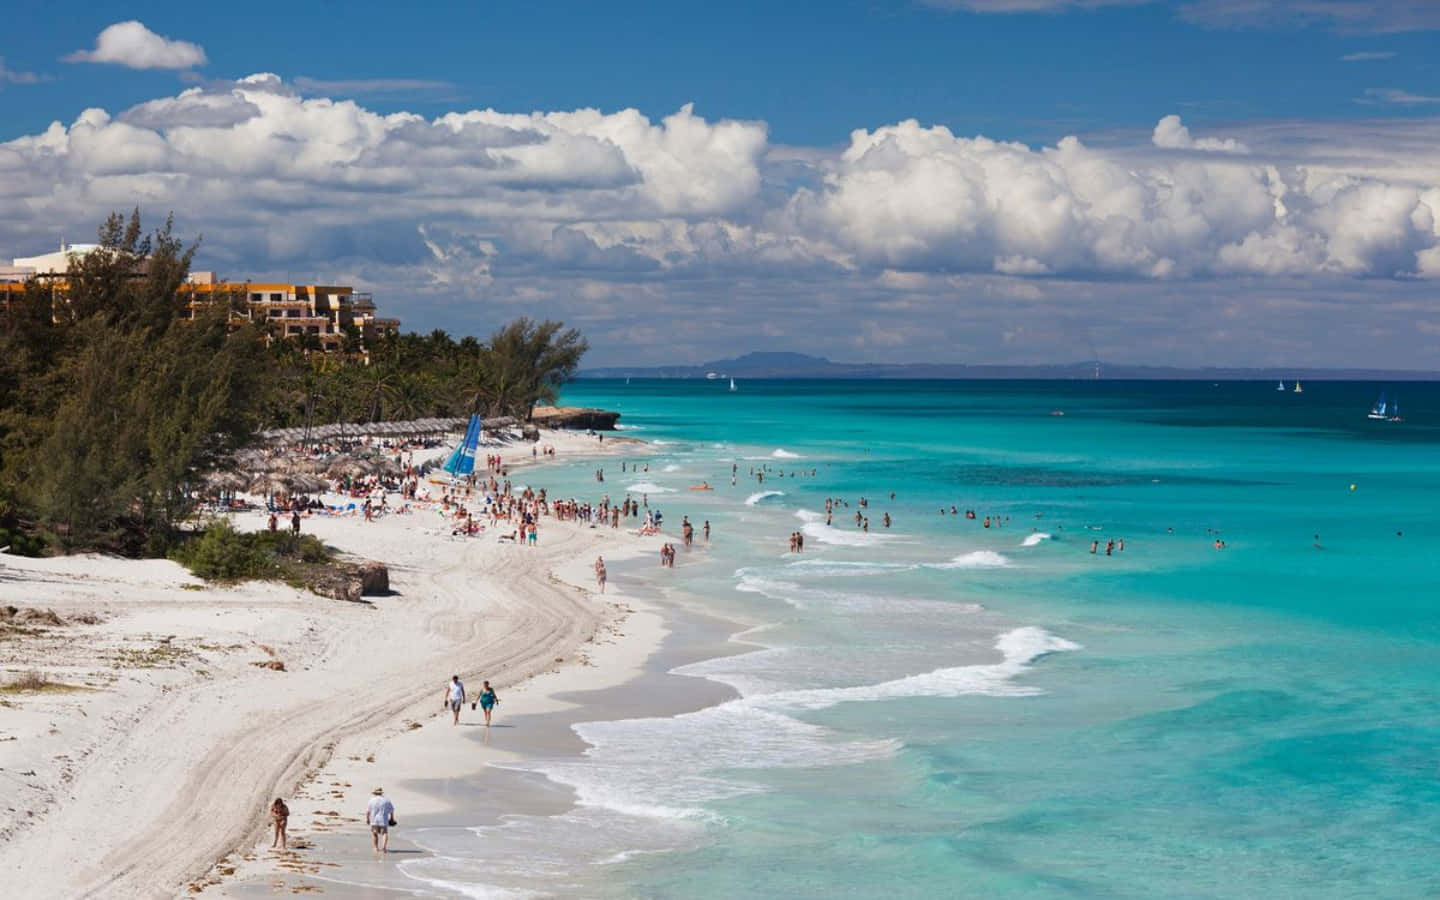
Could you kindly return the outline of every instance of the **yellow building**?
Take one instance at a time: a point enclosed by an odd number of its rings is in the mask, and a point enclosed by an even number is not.
[[[363,343],[369,344],[385,334],[399,331],[399,319],[378,317],[372,296],[348,286],[245,282],[215,282],[208,273],[196,273],[181,290],[188,300],[187,307],[193,311],[218,302],[231,303],[232,314],[263,324],[274,337],[293,338],[312,335],[325,352],[338,352],[343,348],[346,331],[353,327]]]
[[[213,272],[193,271],[179,290],[192,317],[198,309],[222,302],[230,306],[232,319],[252,321],[263,325],[272,337],[300,339],[309,335],[324,352],[341,352],[345,347],[345,335],[352,327],[363,344],[369,344],[388,333],[399,333],[400,320],[377,316],[372,296],[348,286],[217,281]],[[59,252],[14,260],[12,267],[0,266],[0,310],[25,291],[28,279],[37,279],[49,287],[57,303],[63,303],[67,289],[63,276],[72,255],[82,255],[96,248],[92,245],[62,246]]]

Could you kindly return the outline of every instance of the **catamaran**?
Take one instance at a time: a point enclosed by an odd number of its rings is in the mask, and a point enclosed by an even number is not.
[[[729,382],[729,389],[732,393],[737,390],[735,382],[732,376]]]
[[[1398,399],[1392,402],[1390,410],[1390,415],[1386,421],[1396,423],[1405,421],[1400,417]]]
[[[1367,416],[1368,419],[1375,420],[1387,420],[1387,402],[1383,391]]]
[[[1283,392],[1287,389],[1283,381],[1284,380],[1280,380],[1278,384],[1277,391]]]
[[[1293,390],[1294,393],[1300,393],[1304,391],[1299,380],[1297,379],[1294,385]]]
[[[452,483],[473,473],[476,453],[482,430],[482,418],[477,414],[472,414],[464,436],[442,466],[443,471],[450,475]],[[436,479],[431,477],[432,483],[441,483]]]

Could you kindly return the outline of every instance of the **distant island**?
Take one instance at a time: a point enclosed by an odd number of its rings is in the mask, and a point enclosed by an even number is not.
[[[753,352],[731,359],[716,360],[697,365],[597,367],[581,370],[576,377],[594,379],[619,378],[652,378],[691,379],[708,377],[850,379],[934,379],[938,380],[999,379],[1075,380],[1080,379],[1135,380],[1261,380],[1265,379],[1427,381],[1440,380],[1440,372],[1404,370],[1326,368],[1241,368],[1235,367],[1187,368],[1118,364],[1091,360],[1049,365],[972,365],[945,363],[843,363],[816,356],[791,352]]]

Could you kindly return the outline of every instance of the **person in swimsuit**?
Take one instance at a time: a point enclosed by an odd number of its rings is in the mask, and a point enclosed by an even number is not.
[[[272,848],[278,846],[282,849],[288,849],[287,838],[287,828],[289,809],[282,799],[277,797],[273,802],[269,810],[273,825],[274,837],[272,841]]]
[[[482,691],[478,701],[484,713],[485,723],[487,727],[491,724],[491,719],[493,707],[499,702],[496,693],[488,681],[484,681]]]

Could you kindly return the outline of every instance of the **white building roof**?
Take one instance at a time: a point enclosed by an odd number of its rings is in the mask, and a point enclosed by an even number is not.
[[[36,274],[62,274],[68,271],[70,255],[82,256],[98,248],[97,244],[70,244],[62,246],[62,250],[36,256],[23,258],[14,258],[13,263],[14,268],[31,270]]]

